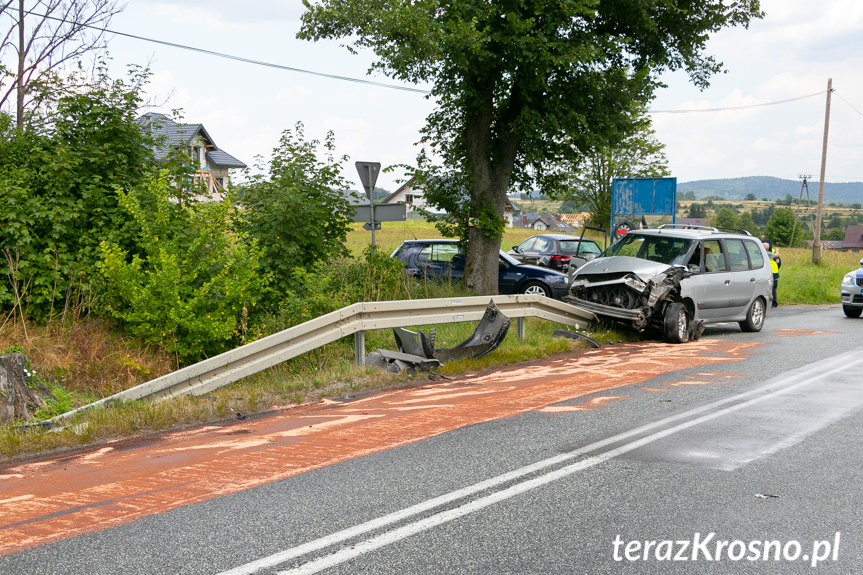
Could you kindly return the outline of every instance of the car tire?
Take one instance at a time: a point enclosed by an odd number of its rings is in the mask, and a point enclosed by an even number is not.
[[[684,304],[677,302],[667,305],[664,316],[664,330],[667,341],[671,343],[686,343],[689,339],[689,314]]]
[[[544,296],[550,298],[552,297],[551,291],[548,287],[541,283],[532,281],[523,285],[519,293],[529,295],[539,295]]]
[[[846,316],[850,318],[859,318],[863,312],[863,308],[859,307],[843,306],[843,311]]]
[[[764,300],[760,298],[756,298],[750,306],[744,321],[739,322],[742,331],[747,332],[760,332],[763,326],[766,314],[766,308]]]
[[[636,229],[635,224],[628,220],[623,220],[617,224],[614,228],[613,240],[615,241],[630,231]]]

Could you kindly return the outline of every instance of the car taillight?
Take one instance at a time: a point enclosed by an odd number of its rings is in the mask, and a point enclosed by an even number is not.
[[[571,261],[571,257],[567,256],[553,255],[551,257],[551,261],[567,262]]]

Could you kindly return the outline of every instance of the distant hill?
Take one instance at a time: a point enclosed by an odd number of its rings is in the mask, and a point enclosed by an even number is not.
[[[748,177],[678,182],[677,187],[678,198],[690,191],[694,192],[697,199],[713,196],[721,197],[728,200],[739,201],[751,193],[759,200],[766,199],[772,201],[783,199],[789,194],[795,199],[801,196],[802,180],[788,180],[765,176]],[[834,202],[848,205],[856,203],[863,204],[863,182],[839,183],[826,182],[824,188],[824,203],[828,204]],[[817,202],[819,182],[815,181],[808,181],[809,197],[813,202]],[[806,193],[804,189],[802,198],[806,200]]]

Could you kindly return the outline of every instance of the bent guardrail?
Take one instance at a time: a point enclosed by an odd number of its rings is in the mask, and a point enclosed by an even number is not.
[[[164,399],[184,394],[201,395],[283,362],[294,357],[353,334],[356,362],[362,366],[365,356],[365,331],[372,330],[481,320],[490,299],[508,318],[515,319],[518,338],[524,338],[524,317],[534,317],[583,329],[596,318],[593,314],[564,302],[536,295],[496,295],[459,298],[445,298],[357,303],[173,372],[87,405],[54,417],[48,421],[57,422],[66,419],[84,410],[112,403],[144,399]]]

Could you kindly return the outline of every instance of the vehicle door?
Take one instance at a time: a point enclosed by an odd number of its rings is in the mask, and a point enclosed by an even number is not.
[[[744,314],[755,295],[757,284],[757,275],[750,264],[750,257],[742,239],[728,238],[724,240],[729,263],[728,286],[728,308],[725,315],[729,317],[738,316]]]
[[[522,283],[525,276],[524,268],[520,266],[519,262],[507,254],[501,251],[499,257],[498,293],[504,295],[517,293],[517,289]]]
[[[541,258],[546,257],[550,249],[551,242],[547,238],[541,237],[534,237],[532,242],[525,250],[521,252],[521,260],[523,263],[537,265],[539,264]]]
[[[517,246],[514,247],[510,255],[519,261],[526,262],[527,254],[534,252],[533,247],[537,239],[535,236],[527,239]]]
[[[700,268],[700,272],[685,279],[681,286],[681,295],[692,299],[696,308],[698,319],[707,320],[715,319],[725,315],[728,302],[728,285],[730,281],[726,258],[722,243],[718,240],[703,240],[698,246],[689,262],[690,269]]]
[[[464,271],[464,257],[460,243],[431,243],[422,248],[417,257],[417,265],[419,276],[428,279],[442,280],[447,281],[452,280],[461,281]]]

